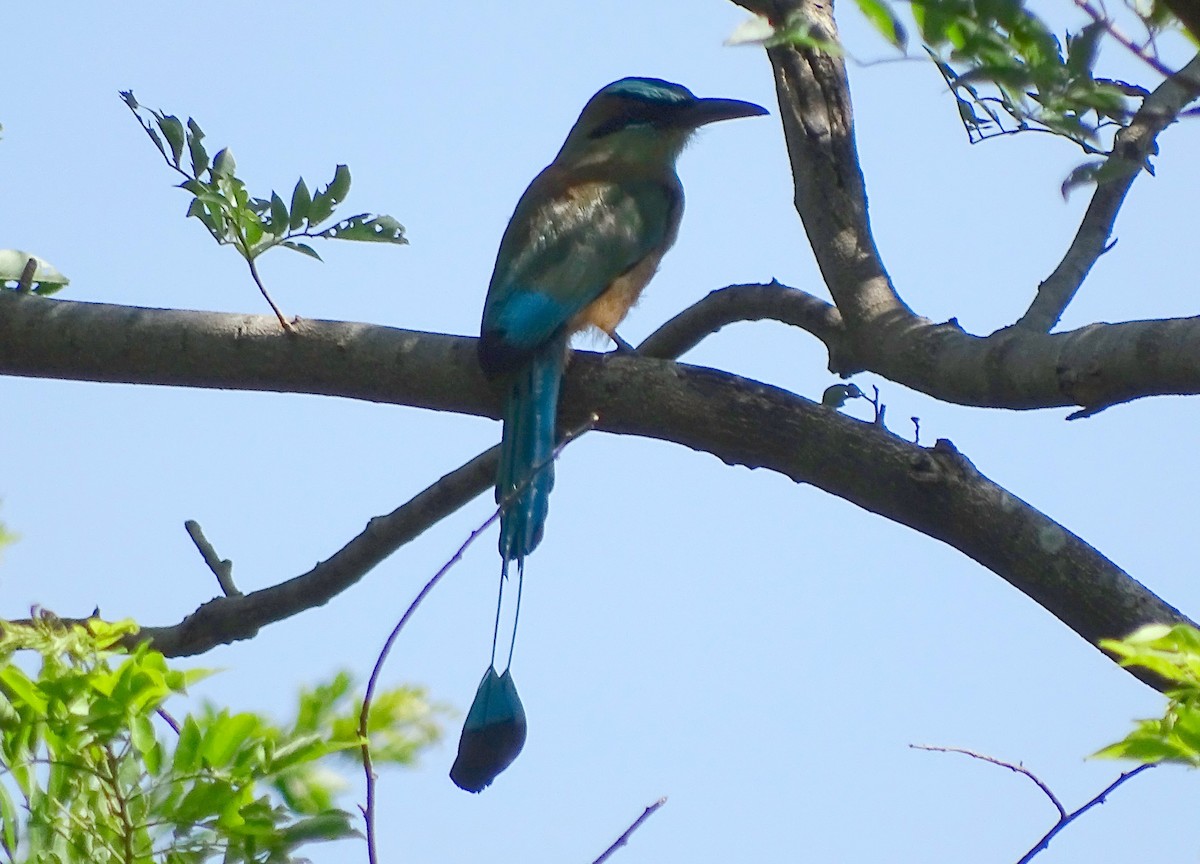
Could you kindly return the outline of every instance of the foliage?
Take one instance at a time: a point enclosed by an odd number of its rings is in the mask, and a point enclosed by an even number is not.
[[[67,625],[44,613],[31,624],[0,624],[0,855],[9,862],[201,862],[219,857],[226,862],[284,862],[306,843],[355,836],[352,814],[334,805],[343,780],[327,767],[327,758],[338,754],[358,762],[357,703],[348,674],[301,694],[296,720],[282,727],[257,714],[206,707],[176,723],[161,706],[208,672],[174,670],[143,642],[129,654],[117,649],[137,628],[132,622]],[[403,689],[380,694],[374,706],[370,743],[374,761],[410,765],[419,751],[438,738],[437,712],[417,689]],[[14,662],[18,651],[32,651],[41,661],[34,675]]]
[[[1094,153],[1101,142],[1099,132],[1106,127],[1122,124],[1131,115],[1129,97],[1147,94],[1145,90],[1128,84],[1095,77],[1094,70],[1101,38],[1108,31],[1105,19],[1090,22],[1077,33],[1066,35],[1065,46],[1041,19],[1015,0],[918,0],[911,6],[920,35],[957,100],[958,110],[974,141],[996,134],[1038,128],[1058,134]]]
[[[1163,75],[1172,72],[1158,60],[1156,39],[1174,20],[1160,3],[1144,8],[1134,0],[1127,0],[1124,17],[1136,23],[1141,34],[1137,42],[1122,34],[1104,9],[1082,0],[1076,3],[1091,20],[1077,32],[1065,34],[1062,40],[1020,0],[913,0],[909,6],[917,34],[956,99],[957,109],[973,143],[998,135],[1034,130],[1053,133],[1073,142],[1092,155],[1105,152],[1101,133],[1125,125],[1132,113],[1132,100],[1148,95],[1142,86],[1096,76],[1095,65],[1104,39],[1115,40]],[[833,35],[824,33],[800,11],[774,26],[761,16],[741,24],[730,38],[730,43],[793,44],[840,54],[844,51]],[[889,0],[855,0],[860,12],[881,37],[903,53],[908,48],[908,29]],[[1068,185],[1104,181],[1096,164],[1088,164]]]
[[[204,143],[205,133],[192,117],[183,122],[178,117],[139,105],[131,90],[119,94],[169,165],[185,178],[178,186],[194,196],[187,213],[201,221],[219,245],[233,245],[248,261],[277,245],[320,259],[310,245],[296,241],[298,237],[407,244],[403,227],[391,216],[362,213],[339,221],[329,228],[317,229],[328,221],[349,192],[351,180],[347,165],[337,165],[331,183],[313,195],[302,177],[297,181],[288,205],[276,191],[267,198],[251,198],[243,181],[236,174],[236,164],[229,148],[220,149],[210,160]]]
[[[131,90],[119,93],[169,166],[185,178],[178,186],[194,195],[186,215],[197,218],[219,245],[232,245],[247,262],[251,276],[286,331],[292,328],[270,296],[254,263],[263,252],[276,247],[288,248],[321,261],[320,256],[312,247],[296,238],[331,239],[406,244],[403,226],[392,216],[360,213],[321,229],[349,192],[351,180],[348,166],[339,164],[329,185],[313,194],[302,177],[296,183],[288,204],[274,190],[268,198],[250,197],[245,184],[236,174],[236,164],[230,148],[221,149],[210,159],[204,143],[205,133],[192,117],[183,122],[178,117],[139,105]]]
[[[1173,762],[1200,768],[1200,631],[1188,625],[1150,625],[1142,628],[1123,640],[1103,640],[1100,646],[1118,657],[1122,666],[1138,666],[1156,674],[1176,685],[1168,694],[1167,708],[1162,718],[1137,721],[1135,729],[1121,741],[1104,748],[1095,755],[1108,758],[1130,758],[1144,763]]]

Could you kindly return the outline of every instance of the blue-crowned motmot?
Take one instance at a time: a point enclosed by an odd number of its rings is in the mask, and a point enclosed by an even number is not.
[[[607,85],[589,100],[552,163],[533,180],[519,201],[502,238],[484,307],[478,353],[486,377],[500,380],[504,390],[502,443],[495,494],[502,508],[499,548],[504,574],[511,560],[522,574],[524,561],[542,539],[552,485],[557,404],[570,336],[591,326],[608,335],[620,348],[629,349],[615,332],[676,238],[685,198],[674,164],[692,133],[709,122],[768,113],[760,106],[739,100],[695,97],[686,87],[658,79],[629,77]],[[480,791],[516,757],[524,740],[525,720],[510,674],[496,675],[494,658],[466,721],[452,778],[468,791]]]

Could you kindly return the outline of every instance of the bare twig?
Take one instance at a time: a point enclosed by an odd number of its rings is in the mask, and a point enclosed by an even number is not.
[[[1038,287],[1036,296],[1029,308],[1014,327],[1048,333],[1057,323],[1097,260],[1109,248],[1109,239],[1116,219],[1125,198],[1146,161],[1155,152],[1157,136],[1174,121],[1184,107],[1200,95],[1200,54],[1166,80],[1146,98],[1127,126],[1116,134],[1112,151],[1103,165],[1112,174],[1098,184],[1069,249],[1055,269]]]
[[[1053,838],[1074,821],[1093,807],[1104,802],[1107,796],[1126,781],[1148,769],[1155,767],[1155,763],[1144,764],[1122,774],[1095,796],[1074,811],[1068,812],[1046,783],[1022,765],[1008,762],[983,754],[960,748],[920,745],[908,745],[913,749],[938,752],[963,754],[975,759],[1006,768],[1027,778],[1037,786],[1058,811],[1059,818],[1047,833],[1027,852],[1020,858],[1017,864],[1028,864],[1037,854],[1046,849]]]
[[[595,426],[598,418],[594,413],[586,423],[566,433],[547,458],[534,466],[529,476],[516,486],[482,524],[472,531],[455,552],[428,581],[418,593],[387,637],[374,665],[367,684],[360,713],[358,730],[366,782],[366,804],[361,809],[365,819],[369,864],[377,864],[375,813],[376,785],[369,745],[369,723],[372,700],[385,662],[398,636],[424,599],[461,558],[478,537],[499,519],[510,498],[520,494],[536,475],[554,462],[567,445]]]
[[[36,258],[31,255],[27,260],[18,281],[16,289],[18,293],[30,293],[32,290],[33,279],[38,265]]]
[[[665,795],[644,809],[643,813],[591,864],[601,864],[610,858],[612,854],[622,846],[627,844],[631,835],[652,815],[666,803],[667,799]]]
[[[232,575],[233,562],[228,559],[221,559],[205,536],[199,523],[194,520],[187,520],[184,524],[185,529],[200,553],[205,563],[213,572],[224,595],[228,597],[242,595],[233,582]]]
[[[259,275],[256,264],[256,259],[250,252],[248,244],[242,246],[244,258],[247,262],[252,278],[256,285],[276,316],[283,329],[290,334],[295,332],[292,326],[286,319],[267,291],[264,284]]]
[[[932,752],[955,753],[965,755],[975,759],[1006,768],[1027,778],[1036,785],[1049,800],[1057,810],[1061,818],[1066,818],[1067,812],[1060,801],[1050,788],[1030,770],[1019,764],[1010,763],[991,756],[962,748],[911,744],[909,748]]]
[[[1048,847],[1049,843],[1053,837],[1081,815],[1096,805],[1104,802],[1108,794],[1133,777],[1151,768],[1155,767],[1155,763],[1147,763],[1123,773],[1103,790],[1079,808],[1063,817],[1019,860],[1017,864],[1027,864],[1037,854]]]

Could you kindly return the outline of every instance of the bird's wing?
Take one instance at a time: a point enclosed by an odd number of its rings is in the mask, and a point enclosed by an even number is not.
[[[614,280],[672,240],[678,221],[681,196],[673,185],[651,180],[617,183],[594,179],[572,183],[555,183],[556,177],[543,172],[523,195],[502,240],[484,309],[482,330],[484,341],[494,346],[496,358],[525,355],[558,334],[561,327],[597,298]]]

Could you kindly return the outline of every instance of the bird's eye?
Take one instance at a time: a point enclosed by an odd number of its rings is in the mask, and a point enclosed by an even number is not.
[[[673,112],[670,110],[670,106],[655,104],[639,101],[631,101],[620,105],[613,110],[612,116],[605,120],[590,132],[589,138],[598,139],[631,126],[663,126],[670,125]]]

